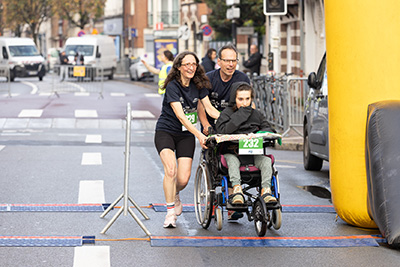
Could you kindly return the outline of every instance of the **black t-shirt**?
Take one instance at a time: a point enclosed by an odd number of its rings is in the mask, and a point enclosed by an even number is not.
[[[157,122],[156,127],[156,131],[160,130],[163,131],[175,133],[192,134],[188,131],[182,131],[182,125],[181,123],[175,114],[170,104],[170,103],[175,102],[180,102],[182,105],[184,113],[186,114],[194,112],[197,112],[197,107],[198,101],[204,98],[208,95],[208,90],[205,88],[198,90],[193,82],[191,81],[188,87],[185,87],[175,80],[168,83],[163,101],[161,114]]]
[[[209,92],[209,98],[213,106],[220,111],[227,107],[229,102],[230,96],[230,89],[232,84],[236,82],[242,82],[240,81],[246,82],[250,84],[250,80],[247,75],[240,71],[236,70],[230,80],[226,82],[223,82],[220,75],[220,69],[219,69],[206,73],[211,83],[212,88]],[[208,121],[214,128],[214,119],[207,115]]]

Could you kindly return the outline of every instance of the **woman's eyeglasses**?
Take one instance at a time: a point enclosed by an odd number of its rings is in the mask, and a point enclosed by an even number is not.
[[[186,68],[194,67],[193,68],[199,67],[198,66],[198,64],[196,63],[185,63],[187,64],[182,64],[180,65]]]

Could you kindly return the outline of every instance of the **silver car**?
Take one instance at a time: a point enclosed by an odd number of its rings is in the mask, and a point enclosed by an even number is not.
[[[303,132],[303,142],[304,147],[303,152],[303,165],[306,170],[321,170],[323,164],[323,160],[329,161],[329,150],[328,127],[328,91],[327,80],[326,53],[322,59],[318,69],[317,73],[313,72],[308,75],[308,84],[310,88],[305,110]]]
[[[153,76],[153,74],[147,69],[143,63],[142,63],[140,58],[136,58],[131,61],[131,66],[130,64],[129,71],[130,79],[133,80],[138,80],[136,81],[142,80],[148,78],[152,78]]]

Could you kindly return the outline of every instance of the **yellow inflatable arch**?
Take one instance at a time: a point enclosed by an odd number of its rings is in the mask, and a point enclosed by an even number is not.
[[[400,6],[400,0],[373,1],[357,0],[326,0],[325,5],[328,81],[329,95],[328,102],[329,108],[330,176],[333,204],[339,216],[347,223],[366,228],[376,228],[375,224],[368,214],[367,207],[367,185],[365,161],[365,142],[367,111],[368,105],[374,102],[385,100],[400,99],[400,18],[399,14]]]

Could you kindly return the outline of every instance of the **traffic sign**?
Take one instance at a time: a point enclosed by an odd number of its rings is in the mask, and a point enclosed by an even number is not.
[[[202,26],[203,34],[205,36],[210,36],[212,33],[212,29],[210,25],[206,24],[207,25]]]
[[[188,40],[190,36],[190,30],[188,26],[186,25],[182,25],[184,26],[180,26],[178,30],[178,38],[184,40]]]
[[[79,37],[83,36],[84,34],[85,36],[85,32],[82,30],[80,30],[77,35]]]
[[[135,28],[131,28],[131,37],[137,37],[138,36],[137,29]]]

